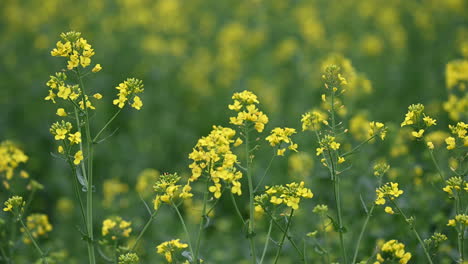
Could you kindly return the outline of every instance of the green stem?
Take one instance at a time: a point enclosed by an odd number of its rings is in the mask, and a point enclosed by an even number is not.
[[[464,261],[464,233],[465,229],[463,224],[462,223],[460,228],[457,228],[457,244],[460,258],[459,263],[463,263]],[[456,209],[456,214],[462,214],[461,201],[460,191],[456,191],[455,201]]]
[[[201,241],[201,238],[204,226],[204,220],[206,216],[206,211],[208,196],[208,190],[209,182],[207,178],[206,180],[206,184],[204,192],[203,201],[202,213],[200,221],[199,229],[197,237],[196,244],[195,255],[191,254],[194,256],[195,263],[199,263],[199,258],[198,258]]]
[[[94,245],[93,222],[93,169],[93,147],[89,121],[89,114],[88,110],[85,90],[81,74],[79,68],[77,68],[77,73],[80,87],[82,95],[82,99],[84,111],[85,119],[85,126],[87,149],[87,160],[88,164],[87,171],[87,179],[88,183],[87,190],[86,215],[87,221],[87,230],[88,240],[87,238],[88,252],[89,260],[90,264],[95,264],[96,262]]]
[[[276,264],[279,258],[284,242],[287,235],[287,233],[291,224],[292,218],[294,212],[293,208],[288,218],[287,224],[279,245],[274,262],[274,264]]]
[[[41,258],[43,263],[46,264],[48,263],[46,257],[44,253],[41,249],[32,235],[27,227],[24,223],[22,219],[20,217],[19,220],[29,238],[40,255]]]
[[[108,121],[104,126],[97,134],[92,141],[95,144],[99,138],[99,137],[118,115],[122,110],[124,108],[119,108],[116,112]]]
[[[134,251],[140,240],[144,234],[151,224],[157,214],[158,210],[156,210],[151,214],[150,218],[146,223],[142,230],[139,234],[132,247],[130,251]]]
[[[278,227],[282,233],[286,233],[287,234],[286,230],[281,226],[271,214],[269,211],[265,210],[265,211],[271,220],[272,220],[276,227]],[[286,237],[293,246],[302,259],[304,259],[304,256],[302,252],[298,247],[292,238],[288,235]]]
[[[171,204],[172,206],[175,210],[180,220],[185,233],[186,234],[189,246],[189,249],[192,256],[194,256],[194,253],[191,241],[190,235],[187,228],[184,220],[181,214],[176,205],[172,202]]]
[[[432,260],[428,251],[427,250],[425,245],[416,229],[415,230],[414,223],[410,223],[410,219],[408,219],[404,213],[396,203],[395,201],[391,200],[392,203],[400,214],[402,215],[405,221],[409,226],[411,230],[416,237],[422,248],[429,263],[433,264]]]
[[[376,132],[374,135],[362,142],[355,147],[350,151],[346,152],[340,156],[345,157],[355,153],[356,152],[365,144],[369,142],[371,140],[375,138],[379,133],[380,132]]]
[[[249,131],[247,126],[245,126],[245,145],[246,163],[247,177],[248,181],[249,195],[249,222],[248,237],[250,241],[251,255],[253,264],[257,263],[256,259],[255,240],[254,242],[255,230],[254,205],[254,196],[253,181],[251,173],[250,150],[250,144]]]
[[[262,264],[267,251],[267,250],[269,243],[270,238],[272,229],[272,225],[273,223],[271,219],[269,225],[269,226],[266,239],[264,247],[261,258],[259,264]]]
[[[332,173],[334,192],[335,201],[337,210],[338,220],[339,230],[340,246],[342,254],[344,264],[347,264],[347,257],[344,243],[344,239],[343,230],[344,232],[343,224],[341,208],[340,191],[340,186],[339,182],[340,178],[336,173],[333,160],[331,160],[332,169]]]
[[[434,164],[442,181],[442,185],[445,181],[445,178],[437,162],[433,153],[433,150],[429,150],[429,151],[432,161]]]
[[[356,247],[354,253],[352,264],[356,263],[356,262],[358,255],[360,244],[369,221],[375,207],[375,203],[374,202],[371,208],[367,214],[367,216],[363,225],[360,233],[356,243]]]
[[[84,225],[87,226],[87,221],[83,203],[79,187],[80,183],[78,182],[78,178],[77,167],[75,166],[70,158],[71,153],[70,152],[70,148],[72,147],[67,147],[66,158],[69,165],[72,171],[73,175],[73,184],[75,196],[79,203],[82,216],[83,217]],[[81,134],[81,131],[79,117],[78,113],[79,109],[75,107],[74,109],[78,130]],[[80,141],[80,150],[83,151],[82,147],[82,143]],[[63,143],[66,147],[66,140],[63,140]],[[83,170],[84,172],[84,166],[83,168],[82,172]]]
[[[243,218],[241,213],[239,209],[236,201],[234,196],[231,191],[230,194],[230,196],[234,206],[236,212],[243,225],[245,225],[245,220]]]
[[[276,153],[273,153],[273,155],[269,162],[269,163],[264,173],[256,187],[254,189],[254,193],[257,192],[258,188],[260,188],[260,187],[270,168],[272,164],[275,157],[276,157]]]

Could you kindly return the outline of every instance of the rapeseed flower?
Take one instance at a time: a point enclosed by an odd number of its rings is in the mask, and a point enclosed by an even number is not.
[[[31,214],[33,215],[29,215],[26,219],[26,226],[31,235],[36,239],[37,238],[41,236],[45,236],[48,234],[47,233],[51,232],[53,228],[51,224],[49,222],[48,216],[44,214]],[[30,244],[31,242],[30,238],[25,233],[23,236],[23,242],[27,244]],[[27,232],[26,231],[23,227],[19,230],[23,233]]]
[[[398,183],[389,182],[382,186],[376,189],[376,194],[377,198],[376,199],[375,204],[380,205],[384,205],[386,201],[386,198],[392,200],[393,200],[403,194],[403,190],[398,189]]]
[[[234,103],[228,106],[230,110],[238,112],[236,117],[230,117],[230,123],[239,126],[253,124],[255,129],[259,133],[263,131],[265,126],[269,121],[267,116],[257,108],[257,104],[259,104],[256,94],[246,90],[239,93],[235,93],[232,97]]]
[[[278,156],[283,156],[287,148],[296,152],[297,152],[297,149],[298,145],[293,142],[291,138],[292,135],[296,133],[296,130],[292,128],[281,128],[277,127],[279,128],[274,128],[271,132],[271,133],[266,139],[270,144],[272,147],[278,146],[277,153]],[[282,143],[286,144],[288,146],[282,146]]]
[[[391,261],[398,261],[398,263],[403,264],[407,264],[413,255],[409,252],[405,252],[405,244],[401,243],[396,240],[391,240],[386,242],[381,246],[380,251],[377,255],[376,259],[378,260],[373,263],[376,264],[382,264],[387,262],[388,261],[394,263]]]
[[[160,244],[156,247],[157,253],[162,255],[166,258],[167,262],[172,263],[175,257],[177,257],[174,255],[182,249],[188,248],[188,244],[182,243],[181,244],[180,239],[174,239],[176,240],[167,241]]]

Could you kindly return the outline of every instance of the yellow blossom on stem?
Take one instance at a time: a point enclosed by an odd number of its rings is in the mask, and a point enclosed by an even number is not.
[[[81,143],[81,133],[79,132],[77,132],[73,134],[70,133],[68,138],[71,144],[77,144]]]
[[[92,72],[95,73],[96,73],[102,70],[102,68],[100,64],[97,64],[93,67]]]
[[[167,241],[160,244],[156,247],[157,253],[164,256],[166,258],[167,262],[172,263],[174,259],[175,254],[181,250],[187,248],[189,244],[181,243],[179,238],[175,240]]]
[[[59,116],[63,117],[67,116],[67,114],[65,110],[63,109],[65,108],[58,108],[56,114]]]
[[[393,200],[403,194],[403,190],[398,189],[398,183],[389,182],[382,186],[376,190],[376,194],[377,198],[376,199],[375,204],[380,205],[384,205],[386,201],[385,199],[387,198],[391,200]]]
[[[291,136],[296,133],[296,130],[292,128],[279,128],[279,127],[272,130],[271,133],[266,139],[270,144],[272,146],[278,146],[277,155],[279,156],[283,156],[287,148],[289,149],[297,152],[297,144],[296,144],[292,141]],[[286,145],[287,146],[282,146],[282,144]]]
[[[102,224],[102,236],[106,239],[113,241],[118,241],[129,237],[132,230],[131,226],[131,222],[123,220],[121,217],[112,217],[104,220]]]
[[[264,129],[264,127],[269,121],[267,116],[257,108],[257,104],[259,104],[256,94],[246,90],[239,93],[235,93],[232,97],[234,103],[228,106],[230,110],[237,111],[237,116],[230,118],[230,123],[235,125],[240,126],[248,124],[253,124],[254,129],[261,133]]]
[[[74,156],[74,161],[72,162],[76,165],[79,165],[83,159],[84,158],[83,155],[82,151],[80,150],[76,152]]]
[[[376,262],[373,263],[375,264],[392,263],[397,262],[401,264],[407,264],[411,258],[412,256],[410,252],[405,252],[405,245],[402,243],[400,243],[396,240],[391,240],[386,242],[381,246],[380,251],[377,255],[376,258]]]

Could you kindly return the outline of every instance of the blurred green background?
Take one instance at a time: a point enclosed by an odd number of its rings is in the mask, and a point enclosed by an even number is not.
[[[134,191],[138,176],[144,168],[154,168],[161,172],[188,174],[188,155],[198,138],[207,134],[213,125],[228,125],[230,113],[227,107],[233,92],[249,89],[258,94],[262,110],[271,118],[263,137],[275,126],[288,126],[300,130],[300,114],[319,106],[323,87],[320,77],[324,65],[330,62],[343,65],[355,83],[343,100],[347,108],[345,120],[358,116],[395,124],[387,142],[372,145],[352,159],[353,167],[343,180],[345,222],[348,228],[347,241],[351,249],[364,215],[357,193],[370,203],[374,196],[375,181],[370,164],[381,158],[387,158],[408,196],[402,198],[405,207],[420,219],[422,232],[426,238],[435,230],[443,231],[451,206],[427,180],[435,171],[415,142],[404,144],[413,154],[390,155],[400,139],[398,128],[410,103],[425,103],[428,113],[435,115],[442,130],[450,121],[441,106],[448,96],[444,73],[447,62],[461,57],[460,46],[468,40],[468,2],[464,0],[390,1],[368,0],[328,1],[258,0],[112,0],[75,1],[67,0],[2,0],[0,6],[0,140],[10,139],[20,144],[30,158],[26,167],[32,176],[46,186],[33,202],[33,211],[47,213],[55,229],[44,242],[49,249],[67,251],[69,263],[85,263],[85,243],[80,241],[75,227],[80,221],[77,208],[70,213],[64,213],[59,201],[74,199],[67,165],[49,154],[57,149],[48,127],[58,119],[55,106],[43,100],[48,90],[45,84],[49,76],[65,67],[64,60],[49,56],[60,34],[70,30],[80,31],[96,51],[92,63],[101,63],[103,70],[87,79],[85,84],[105,96],[93,117],[96,132],[116,110],[109,100],[117,94],[114,87],[128,77],[137,77],[145,82],[142,111],[126,109],[111,127],[119,129],[114,136],[97,147],[95,163],[97,197],[103,197],[104,182],[113,179],[124,185],[122,193],[106,204],[96,201],[96,230],[106,216],[116,214],[132,221],[135,235],[147,219],[146,210]],[[276,159],[267,179],[268,185],[304,179],[316,196],[304,206],[292,229],[299,238],[316,229],[318,218],[310,216],[311,209],[318,203],[327,203],[333,212],[331,188],[326,171],[315,159],[313,136],[306,133],[296,137],[301,153],[291,158]],[[228,199],[222,199],[203,245],[202,254],[210,263],[239,263],[248,256],[248,249]],[[404,223],[381,213],[371,223],[359,257],[370,256],[377,239],[400,239],[414,255],[414,263],[425,263],[415,240],[409,236]],[[161,213],[145,239],[139,252],[144,263],[160,263],[154,247],[162,241],[177,237],[184,238],[174,213],[168,209]],[[262,138],[256,164],[257,177],[261,176],[271,156],[271,150]],[[455,245],[448,243],[439,263],[450,263]],[[291,248],[286,244],[282,263],[298,263]],[[30,248],[24,245],[19,263],[26,263],[36,255]],[[331,243],[331,251],[338,258],[338,244]],[[319,258],[310,243],[310,259]],[[430,204],[440,212],[424,210]],[[2,189],[0,199],[6,200],[7,192]],[[349,143],[360,142],[354,134]]]

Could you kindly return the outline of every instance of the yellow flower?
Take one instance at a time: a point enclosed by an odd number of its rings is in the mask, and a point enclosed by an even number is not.
[[[428,142],[427,143],[427,147],[431,150],[435,149],[434,148],[434,144],[430,141]]]
[[[123,108],[128,100],[133,96],[134,96],[134,101],[132,105],[135,109],[139,110],[143,104],[142,105],[141,99],[137,96],[136,95],[143,92],[144,90],[143,88],[144,86],[141,80],[133,78],[129,78],[119,85],[115,88],[119,91],[117,95],[118,97],[119,98],[113,100],[113,105],[118,105],[119,108]]]
[[[311,111],[313,112],[308,112],[302,115],[301,121],[302,123],[302,131],[309,130],[315,131],[320,129],[322,124],[328,125],[327,116],[323,112],[319,111]]]
[[[63,154],[64,152],[64,150],[62,146],[59,146],[58,149],[58,153]]]
[[[134,101],[132,105],[131,106],[136,109],[139,110],[140,110],[143,105],[142,101],[141,101],[140,97],[136,96],[134,97]]]
[[[164,256],[166,258],[167,262],[172,263],[173,261],[173,256],[176,252],[186,248],[188,247],[188,244],[182,243],[181,244],[180,239],[176,239],[176,240],[167,241],[160,244],[156,247],[157,253]]]
[[[59,116],[63,117],[67,116],[67,114],[65,110],[63,109],[65,108],[58,108],[56,114]]]
[[[123,96],[120,96],[118,99],[114,99],[113,102],[114,105],[118,105],[119,108],[123,108],[125,105],[126,100],[127,102],[127,98]]]
[[[398,183],[389,182],[382,186],[377,189],[376,190],[376,194],[377,198],[376,199],[375,204],[380,205],[384,205],[386,201],[385,198],[388,198],[392,200],[398,197],[402,194],[403,194],[403,190],[398,189]]]
[[[25,204],[25,202],[21,196],[12,196],[4,203],[5,207],[4,209],[3,207],[3,211],[8,212],[8,211],[13,213],[15,214],[22,211]]]
[[[44,214],[32,214],[26,218],[26,225],[28,228],[28,230],[33,237],[36,238],[40,236],[46,236],[53,228],[49,221],[48,216]],[[23,241],[27,244],[31,243],[31,241],[28,235],[24,234],[23,237]],[[25,229],[21,227],[20,231],[25,234]]]
[[[71,144],[77,144],[81,143],[81,133],[79,132],[75,132],[77,133],[71,134],[70,133],[68,138]]]
[[[81,150],[80,150],[76,152],[74,156],[74,163],[75,165],[79,165],[83,159],[83,154]]]
[[[258,109],[256,104],[259,104],[259,102],[256,95],[251,92],[247,90],[239,93],[235,93],[232,97],[234,103],[228,106],[230,110],[236,111],[238,116],[230,117],[230,123],[239,126],[244,125],[245,122],[250,122],[254,124],[254,127],[257,132],[262,132],[266,123],[267,124],[269,120],[267,116],[262,112]]]
[[[324,149],[322,146],[321,148],[317,148],[316,151],[316,155],[318,156],[322,154],[323,154]]]
[[[369,137],[375,136],[373,135],[378,134],[381,139],[384,140],[386,135],[387,129],[383,123],[373,121],[369,123],[369,131],[368,129]]]
[[[400,243],[396,240],[392,240],[385,242],[380,248],[380,249],[382,253],[378,253],[376,259],[377,261],[373,263],[376,264],[382,264],[384,263],[398,261],[399,264],[407,264],[411,258],[412,256],[410,252],[405,252],[405,245],[402,243]]]
[[[394,214],[394,212],[392,208],[388,206],[386,207],[385,208],[385,212],[389,214]]]
[[[96,73],[102,70],[102,68],[100,64],[97,64],[93,67],[92,72],[95,73]]]
[[[420,129],[418,132],[414,131],[413,130],[412,135],[416,138],[420,138],[422,137],[424,133],[424,129]]]
[[[338,160],[338,164],[340,164],[344,162],[345,162],[345,158],[343,157],[339,157]]]
[[[102,224],[102,234],[105,238],[113,240],[119,240],[124,238],[129,237],[132,230],[131,226],[131,222],[123,220],[122,218],[117,216],[118,217],[113,217],[105,219]]]
[[[60,86],[58,91],[57,96],[65,100],[67,100],[69,97],[72,91],[70,87],[62,86]]]
[[[297,144],[296,144],[292,141],[291,136],[296,133],[296,130],[292,128],[281,128],[277,127],[272,130],[271,133],[266,139],[270,144],[272,146],[278,146],[277,155],[279,156],[283,156],[286,150],[286,148],[290,148],[289,149],[297,152]],[[290,145],[287,147],[283,145],[285,145]]]
[[[335,142],[331,142],[330,144],[330,148],[334,150],[338,150],[340,147],[340,143]]]
[[[447,226],[456,226],[456,221],[453,219],[449,219]]]
[[[267,208],[271,204],[275,205],[279,205],[283,204],[295,210],[299,209],[299,205],[301,198],[305,198],[309,199],[313,197],[313,194],[310,189],[304,187],[304,182],[298,183],[293,182],[284,186],[282,185],[278,185],[270,187],[266,187],[265,193],[255,197],[255,206],[259,206],[262,208]]]
[[[103,96],[99,93],[97,93],[93,95],[94,98],[99,100],[102,99]]]
[[[61,140],[65,139],[65,137],[68,132],[68,131],[69,130],[60,128],[55,130],[56,135],[55,136],[55,140]]]
[[[436,120],[431,118],[432,117],[426,116],[423,119],[423,120],[425,123],[427,127],[434,125],[436,125]]]
[[[451,150],[455,148],[456,146],[456,141],[454,137],[447,137],[445,140],[445,141],[447,145],[447,147],[445,147],[449,150]]]

